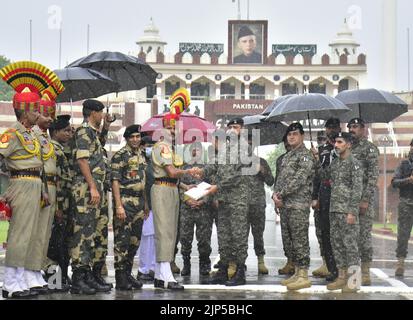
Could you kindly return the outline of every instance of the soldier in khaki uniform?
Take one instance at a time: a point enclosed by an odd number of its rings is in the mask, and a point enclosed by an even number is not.
[[[359,218],[359,205],[363,191],[362,170],[359,161],[355,159],[351,152],[351,135],[348,133],[339,133],[335,140],[335,149],[339,156],[331,164],[327,169],[323,178],[331,180],[331,192],[329,213],[330,217],[330,227],[331,241],[333,252],[338,269],[338,278],[333,282],[327,285],[327,290],[336,290],[341,289],[343,293],[350,292],[358,292],[360,281],[360,262],[358,250]],[[354,270],[358,280],[355,284],[349,279],[353,277]]]
[[[40,115],[36,125],[33,129],[39,139],[41,146],[43,165],[46,181],[43,182],[47,184],[48,199],[49,205],[42,208],[40,214],[36,233],[41,237],[42,245],[42,252],[36,253],[43,258],[43,269],[47,267],[48,262],[47,258],[47,254],[52,227],[53,220],[56,210],[56,193],[57,173],[55,148],[47,131],[53,121],[56,106],[54,100],[57,97],[45,92],[40,102]],[[47,292],[47,284],[44,279],[42,283]]]
[[[113,155],[111,162],[112,176],[112,186],[114,201],[115,214],[113,219],[114,233],[114,247],[116,278],[116,289],[123,290],[129,290],[133,288],[139,289],[143,286],[139,278],[135,279],[132,273],[132,269],[135,255],[139,247],[142,231],[143,221],[149,214],[148,204],[146,200],[145,189],[146,177],[145,173],[147,165],[144,157],[140,150],[141,137],[139,125],[133,125],[126,128],[124,136],[128,144]]]
[[[19,298],[44,292],[41,270],[43,265],[43,248],[42,235],[37,235],[42,194],[46,205],[47,203],[47,195],[42,190],[41,172],[43,165],[41,157],[41,144],[32,129],[39,117],[39,107],[40,99],[39,92],[45,89],[45,83],[59,82],[57,76],[45,67],[34,62],[24,62],[14,63],[0,70],[0,76],[15,89],[16,93],[13,99],[13,105],[17,120],[14,125],[0,136],[0,162],[4,161],[10,174],[10,183],[6,192],[1,196],[1,200],[7,202],[13,211],[7,236],[8,242],[5,261],[5,274],[2,293],[4,298]]]
[[[160,288],[176,290],[181,290],[185,288],[175,280],[172,273],[170,263],[174,258],[174,250],[178,227],[179,203],[178,179],[185,174],[195,174],[194,169],[185,170],[177,169],[183,165],[183,161],[175,152],[175,125],[179,118],[179,113],[188,107],[190,103],[189,95],[185,89],[178,89],[171,97],[170,101],[171,109],[171,113],[164,116],[163,123],[164,129],[162,133],[155,133],[162,136],[161,140],[154,145],[152,152],[152,160],[155,182],[151,189],[151,200],[154,219],[155,234],[156,254],[155,277],[154,284],[155,288]]]

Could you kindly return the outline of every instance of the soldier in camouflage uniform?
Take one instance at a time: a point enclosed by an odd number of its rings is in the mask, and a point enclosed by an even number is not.
[[[72,151],[74,164],[74,177],[72,187],[73,194],[76,205],[74,215],[74,228],[71,246],[72,269],[73,271],[71,293],[76,293],[93,294],[97,292],[103,292],[110,291],[111,286],[104,281],[96,272],[92,273],[93,263],[97,253],[95,245],[96,232],[101,216],[100,210],[103,204],[104,190],[104,183],[106,176],[106,171],[103,148],[99,136],[99,128],[102,120],[104,107],[102,103],[96,100],[86,100],[83,104],[83,113],[88,122],[84,122],[81,127],[77,128],[74,137],[74,147]]]
[[[359,281],[352,285],[350,278],[354,272],[356,277],[360,278],[360,262],[358,248],[359,220],[359,205],[361,198],[363,189],[361,164],[354,157],[351,152],[351,135],[348,133],[340,133],[335,140],[335,149],[339,156],[331,164],[324,173],[326,179],[331,180],[331,193],[329,213],[330,214],[331,236],[331,241],[335,259],[338,269],[338,278],[333,282],[327,285],[327,290],[335,290],[342,289],[342,292],[356,292],[359,288]]]
[[[362,285],[371,285],[370,272],[370,266],[373,256],[372,238],[371,234],[373,225],[375,198],[375,192],[379,175],[378,160],[379,154],[379,150],[373,143],[369,142],[365,136],[365,124],[363,120],[359,118],[355,118],[349,121],[347,126],[354,139],[352,147],[352,154],[361,163],[363,174],[363,193],[360,205],[360,213],[359,217],[360,223],[359,250],[361,259],[362,279]]]
[[[191,272],[190,256],[191,254],[194,231],[194,227],[196,227],[196,237],[198,245],[199,259],[199,266],[200,274],[204,276],[209,274],[211,267],[210,255],[212,250],[211,245],[212,226],[213,222],[212,215],[208,207],[208,199],[204,198],[203,199],[195,200],[188,198],[181,192],[180,216],[180,220],[179,224],[180,232],[181,251],[183,258],[184,266],[181,273],[182,276],[188,276]],[[194,167],[203,168],[203,151],[201,143],[193,143],[190,147],[191,158],[189,162],[184,165],[182,169],[190,169]],[[197,185],[203,181],[185,174],[181,179],[181,183],[188,185]]]
[[[251,199],[249,205],[248,219],[254,239],[254,250],[258,260],[258,274],[268,274],[268,270],[265,265],[264,258],[265,253],[264,244],[264,235],[266,216],[266,199],[265,184],[270,187],[274,184],[274,177],[266,160],[256,156],[251,152],[254,150],[250,150],[253,157],[257,157],[255,163],[259,164],[258,174],[249,176],[250,180],[250,195]],[[249,144],[252,145],[252,136],[249,136]]]
[[[396,256],[398,260],[395,272],[395,276],[402,277],[404,273],[405,266],[404,265],[407,254],[408,244],[413,225],[413,139],[410,144],[410,151],[407,159],[402,161],[400,165],[396,170],[395,174],[392,180],[392,186],[395,188],[399,188],[399,192],[400,200],[398,210],[398,218],[397,243]]]
[[[56,189],[56,211],[52,227],[52,232],[49,244],[48,253],[48,258],[52,260],[51,263],[58,264],[61,270],[61,286],[57,283],[56,289],[63,291],[69,291],[69,286],[68,267],[70,262],[69,249],[69,243],[72,225],[72,215],[69,210],[69,206],[71,195],[71,186],[73,177],[68,160],[64,152],[64,147],[72,136],[71,128],[69,123],[70,115],[59,115],[54,121],[49,128],[50,134],[56,155],[57,180]],[[50,278],[50,266],[46,270],[46,275]]]
[[[280,275],[293,275],[295,272],[295,267],[293,262],[292,243],[291,235],[288,228],[288,223],[287,225],[288,219],[287,212],[285,208],[275,208],[276,213],[280,216],[281,232],[283,248],[285,257],[287,257],[287,263],[281,268],[277,270]],[[276,163],[276,172],[274,184],[274,189],[277,184],[278,178],[281,173],[282,163],[283,159],[290,149],[287,140],[286,134],[283,138],[284,145],[286,152],[278,157]],[[278,182],[282,184],[282,181]]]
[[[209,194],[216,194],[218,202],[218,240],[221,263],[219,270],[211,279],[211,283],[224,284],[227,286],[236,286],[246,284],[245,271],[245,262],[248,255],[248,243],[249,225],[248,221],[249,197],[249,178],[245,175],[243,169],[247,167],[241,160],[243,156],[248,155],[248,141],[241,136],[241,130],[243,126],[243,118],[234,118],[228,124],[228,129],[229,141],[226,145],[226,149],[225,158],[221,159],[219,154],[218,164],[209,165],[205,167],[203,174],[208,177],[214,174],[218,177],[216,185],[213,185],[209,191]],[[236,272],[233,278],[228,280],[227,266],[234,263],[236,266]]]
[[[141,137],[139,125],[131,125],[125,129],[124,137],[127,142],[126,146],[116,152],[111,161],[112,177],[112,188],[113,192],[115,213],[113,220],[114,232],[114,245],[116,280],[116,289],[122,290],[139,289],[142,287],[142,282],[134,278],[132,272],[134,258],[139,246],[142,230],[143,220],[149,213],[145,192],[145,186],[146,178],[145,173],[147,165],[145,159],[140,150]]]
[[[93,262],[93,266],[92,270],[95,277],[99,279],[98,282],[103,282],[105,281],[102,276],[108,274],[106,263],[106,258],[108,250],[108,235],[109,213],[108,192],[111,192],[110,162],[105,147],[109,130],[110,124],[116,120],[108,113],[106,113],[104,119],[103,126],[99,136],[100,141],[103,148],[104,159],[106,171],[105,180],[103,184],[104,192],[102,199],[102,205],[100,209],[100,215],[98,220],[94,242],[95,244],[95,256]],[[109,285],[113,288],[112,284]]]
[[[287,226],[291,236],[292,242],[292,246],[293,262],[296,268],[296,272],[292,277],[281,282],[282,285],[286,285],[288,290],[295,290],[310,287],[311,283],[308,277],[308,269],[310,262],[310,253],[308,236],[309,226],[309,219],[312,187],[316,166],[315,160],[312,154],[304,145],[304,131],[301,123],[293,123],[288,128],[286,133],[288,143],[291,149],[285,156],[282,162],[280,175],[277,179],[277,183],[274,190],[273,199],[277,208],[285,208],[287,221]]]

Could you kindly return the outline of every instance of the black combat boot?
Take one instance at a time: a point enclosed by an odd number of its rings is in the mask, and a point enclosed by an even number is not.
[[[331,282],[335,281],[338,277],[338,270],[336,270],[338,269],[334,270],[331,272],[330,272],[328,276],[325,277],[326,281]]]
[[[181,272],[181,276],[189,276],[191,273],[191,269],[190,256],[183,256],[183,261],[184,265],[182,270]]]
[[[225,285],[228,286],[235,286],[244,285],[246,284],[245,269],[245,265],[243,264],[237,264],[237,270],[235,276],[231,279],[227,281],[226,281]]]
[[[96,281],[96,277],[94,273],[88,267],[88,270],[86,272],[85,281],[88,285],[96,290],[96,292],[107,292],[111,290],[110,286],[101,284],[100,283]],[[93,270],[96,272],[97,272],[97,270]]]
[[[132,284],[129,282],[128,277],[127,271],[123,270],[116,270],[115,272],[116,288],[115,286],[116,290],[126,291],[131,290],[132,290]]]
[[[225,284],[228,279],[228,273],[227,271],[228,265],[221,263],[220,262],[218,271],[213,275],[211,277],[209,283],[212,284]]]
[[[72,283],[70,291],[71,294],[82,294],[91,295],[96,293],[96,290],[88,285],[85,281],[85,278],[87,270],[83,269],[84,268],[74,269],[72,276]]]
[[[211,262],[209,257],[200,257],[199,268],[200,275],[205,276],[209,275],[209,273],[211,270]]]
[[[132,267],[131,265],[127,265],[126,269],[127,278],[129,282],[135,290],[136,289],[141,289],[143,285],[143,284],[139,278],[139,276],[135,279],[132,273]]]
[[[107,291],[111,291],[109,290],[113,288],[113,284],[111,283],[107,283],[103,277],[102,274],[102,269],[104,264],[103,262],[99,262],[93,266],[93,275],[96,282],[103,287],[107,288],[106,292]]]

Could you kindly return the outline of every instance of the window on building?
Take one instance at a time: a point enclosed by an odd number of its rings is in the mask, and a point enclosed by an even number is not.
[[[231,83],[227,83],[223,82],[225,83],[221,83],[220,88],[221,98],[224,99],[235,99],[235,84]]]
[[[297,94],[298,92],[298,88],[296,83],[283,83],[282,86],[282,95]]]
[[[150,84],[147,88],[147,101],[150,102],[156,94],[156,91],[157,85],[155,84],[151,85]]]
[[[250,99],[257,100],[265,99],[265,84],[251,83],[250,86]]]
[[[326,94],[326,84],[324,83],[312,83],[310,84],[309,85],[309,93],[317,93]]]
[[[165,84],[165,96],[170,96],[174,93],[173,92],[180,88],[180,82],[178,81],[166,81]]]
[[[210,93],[210,86],[208,82],[204,83],[196,82],[192,82],[191,85],[191,97],[196,98],[204,98],[209,97]]]
[[[349,88],[349,80],[347,79],[343,79],[339,82],[338,91],[338,92],[345,91],[343,90],[348,90]]]

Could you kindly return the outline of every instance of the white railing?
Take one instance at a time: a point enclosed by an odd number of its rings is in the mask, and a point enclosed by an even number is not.
[[[393,143],[393,150],[392,150],[395,157],[399,157],[400,155],[400,148],[399,148],[396,135],[394,131],[393,122],[390,122],[387,124],[389,135]]]

